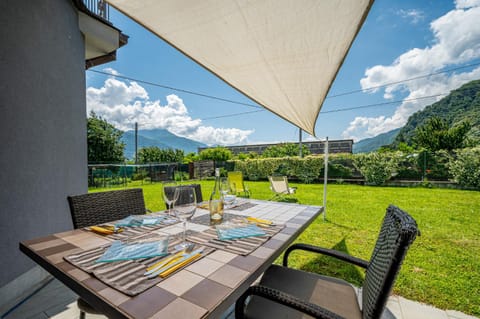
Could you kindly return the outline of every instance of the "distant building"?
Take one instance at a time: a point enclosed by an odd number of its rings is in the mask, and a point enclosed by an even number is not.
[[[254,152],[258,154],[262,154],[266,148],[272,146],[279,145],[292,142],[287,142],[283,143],[262,144],[250,145],[228,146],[224,147],[231,150],[233,154],[237,155],[240,153],[247,153]],[[349,140],[329,140],[329,153],[352,153],[353,144],[353,140],[347,139]],[[311,154],[324,154],[325,141],[306,141],[301,143],[306,146],[310,151]],[[202,147],[197,149],[199,153],[204,150],[210,147]]]

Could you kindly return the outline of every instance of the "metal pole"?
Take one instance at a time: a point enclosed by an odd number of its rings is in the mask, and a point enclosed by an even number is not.
[[[323,203],[323,207],[324,209],[323,214],[323,218],[324,222],[326,218],[326,210],[327,204],[326,200],[327,192],[328,169],[328,157],[329,153],[328,148],[328,137],[326,137],[326,140],[324,144],[324,184]]]
[[[138,152],[137,154],[138,148],[138,122],[135,122],[135,164],[138,164],[138,157],[137,159]]]
[[[423,167],[422,182],[425,181],[426,167],[426,150],[424,150],[423,153],[424,157],[423,155],[424,162],[423,160]]]
[[[299,157],[301,158],[303,157],[302,146],[302,130],[303,129],[299,128]]]

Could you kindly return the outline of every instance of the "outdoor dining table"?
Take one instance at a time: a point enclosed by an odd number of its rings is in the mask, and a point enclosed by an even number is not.
[[[224,210],[227,215],[236,217],[247,216],[268,220],[282,227],[248,254],[235,253],[231,250],[219,248],[211,249],[208,255],[192,263],[149,288],[133,296],[124,293],[107,284],[96,276],[77,267],[68,261],[66,257],[113,243],[111,239],[94,233],[86,229],[77,229],[21,242],[20,250],[90,304],[110,318],[219,318],[233,305],[238,298],[323,211],[323,207],[280,202],[240,199],[241,205]],[[198,207],[194,217],[188,224],[189,232],[202,232],[213,227],[196,222],[208,216],[208,210]],[[153,231],[160,234],[174,235],[183,232],[182,224],[178,223]]]

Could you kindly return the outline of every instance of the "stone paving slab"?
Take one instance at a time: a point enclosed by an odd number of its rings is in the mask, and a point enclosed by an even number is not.
[[[76,303],[77,296],[69,289],[57,280],[53,280],[36,294],[26,301],[15,310],[3,319],[44,319],[48,318],[61,319],[78,319],[80,312]],[[388,316],[385,316],[381,319],[391,319],[390,313],[397,319],[480,319],[454,310],[449,310],[445,311],[428,305],[409,300],[400,296],[393,295],[389,297],[387,307],[390,312]],[[234,319],[233,305],[224,316],[224,319]],[[88,319],[101,319],[106,318],[105,316],[88,314]]]

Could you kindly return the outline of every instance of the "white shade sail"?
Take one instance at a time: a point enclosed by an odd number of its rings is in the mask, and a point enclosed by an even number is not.
[[[326,95],[352,43],[374,0],[191,0],[106,0],[114,7],[163,39],[192,59],[259,104],[314,136],[315,123]]]

